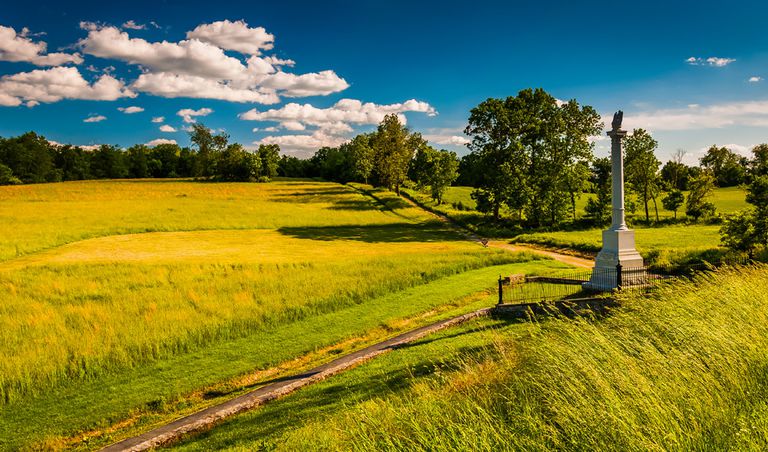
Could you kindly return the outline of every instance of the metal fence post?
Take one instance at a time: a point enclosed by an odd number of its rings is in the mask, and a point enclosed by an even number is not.
[[[620,262],[618,262],[616,268],[616,284],[619,289],[622,287],[622,266]]]
[[[500,274],[498,281],[498,303],[499,305],[503,304],[503,280],[501,275]]]

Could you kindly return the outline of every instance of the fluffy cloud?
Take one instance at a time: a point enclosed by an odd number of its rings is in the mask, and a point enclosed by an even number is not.
[[[126,29],[137,30],[144,30],[148,27],[144,24],[137,24],[135,21],[131,20],[126,21],[128,22],[123,23],[122,28]]]
[[[131,64],[139,65],[157,72],[168,72],[193,75],[210,78],[220,78],[229,79],[240,78],[247,68],[239,60],[226,55],[222,49],[196,39],[181,41],[177,43],[165,41],[151,43],[143,39],[129,37],[128,33],[122,31],[115,27],[104,27],[85,23],[80,26],[89,30],[87,37],[78,42],[85,53],[98,57],[121,60]]]
[[[166,117],[160,116],[158,117],[153,117],[151,121],[153,123],[160,123],[164,122],[165,118]]]
[[[189,109],[183,109],[178,111],[177,115],[181,117],[185,123],[192,123],[196,122],[195,117],[203,117],[210,114],[214,111],[209,108],[202,108],[197,110]]]
[[[253,144],[278,144],[284,151],[302,156],[307,156],[324,146],[336,147],[346,141],[345,138],[327,134],[319,129],[312,134],[304,135],[292,135],[268,136],[258,141]]]
[[[691,65],[703,65],[717,67],[723,67],[736,61],[736,60],[731,58],[713,57],[704,58],[691,56],[685,61]]]
[[[118,107],[118,110],[126,114],[133,114],[141,112],[145,111],[144,110],[144,108],[136,106],[131,106],[127,107]]]
[[[322,130],[335,132],[352,130],[348,124],[371,125],[380,123],[387,114],[401,114],[405,112],[418,112],[425,113],[429,116],[437,115],[436,110],[427,103],[412,99],[402,103],[383,105],[362,102],[354,99],[342,99],[331,107],[323,109],[307,104],[290,103],[278,109],[271,109],[263,112],[253,109],[241,114],[240,118],[244,120],[267,121],[280,122],[284,128],[286,123],[295,128],[298,124],[314,126]],[[405,117],[401,115],[401,120],[405,123]]]
[[[200,41],[212,44],[223,49],[236,51],[245,54],[252,55],[256,55],[260,54],[261,50],[268,50],[273,48],[274,36],[270,34],[262,27],[250,28],[247,23],[242,20],[232,22],[228,20],[224,20],[198,26],[193,30],[187,33],[187,39],[196,39]]]
[[[261,85],[265,87],[282,91],[282,94],[287,97],[303,97],[319,95],[326,95],[344,90],[350,86],[345,80],[332,71],[328,70],[317,73],[311,73],[299,75],[284,72],[280,71],[274,74],[268,76],[262,80]]]
[[[748,82],[752,83],[756,83],[762,81],[763,79],[762,77],[758,76],[753,76],[748,79]]]
[[[170,139],[160,138],[149,141],[144,145],[151,147],[152,147],[163,144],[177,144],[176,140]]]
[[[279,96],[272,90],[239,88],[229,83],[197,76],[181,74],[167,73],[149,73],[143,74],[130,86],[135,90],[163,97],[174,98],[181,97],[226,100],[232,102],[249,102],[265,104],[273,104],[279,102]]]
[[[91,116],[83,120],[83,122],[88,123],[94,123],[101,122],[107,119],[107,117],[102,115],[99,115],[95,116]]]
[[[170,133],[177,132],[177,129],[169,125],[164,125],[166,124],[159,126],[159,130],[162,132]]]
[[[53,53],[45,54],[47,45],[44,41],[34,42],[28,38],[29,29],[24,28],[17,34],[14,28],[8,27],[0,26],[0,61],[21,62],[27,62],[39,66],[57,66],[69,63],[79,64],[83,62],[82,57],[78,54],[58,53]]]
[[[124,83],[109,75],[103,75],[91,84],[86,81],[75,67],[55,67],[48,69],[7,75],[0,78],[0,105],[7,106],[17,106],[24,102],[35,105],[40,102],[47,103],[56,102],[63,99],[99,100],[114,100],[125,97],[136,97],[135,93],[125,87]]]
[[[422,137],[432,143],[439,145],[463,146],[471,142],[467,137],[459,135],[426,134]]]
[[[627,113],[624,118],[623,127],[628,130],[635,128],[644,128],[654,131],[696,130],[734,126],[768,127],[768,100],[757,101],[735,102],[702,106],[693,103],[688,108],[672,109],[663,109],[652,111],[636,113]],[[604,123],[610,124],[612,114],[607,114],[602,117]]]

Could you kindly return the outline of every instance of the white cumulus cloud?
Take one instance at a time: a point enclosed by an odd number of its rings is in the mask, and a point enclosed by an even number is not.
[[[151,147],[152,147],[163,144],[177,144],[176,140],[170,139],[160,138],[149,141],[144,145]]]
[[[189,109],[183,109],[178,111],[177,115],[181,117],[185,123],[192,123],[196,122],[196,117],[203,117],[213,113],[213,110],[209,108],[201,108],[197,110]]]
[[[153,117],[151,121],[153,123],[160,123],[164,122],[165,118],[166,117],[160,116],[158,117]]]
[[[232,102],[243,102],[267,104],[273,104],[279,102],[279,97],[273,90],[240,88],[230,83],[191,75],[160,72],[141,74],[137,80],[131,85],[133,89],[162,97],[173,98],[181,97],[224,100]]]
[[[169,125],[164,125],[166,124],[159,126],[159,130],[162,132],[170,133],[177,132],[177,129]]]
[[[126,114],[133,114],[141,112],[145,111],[144,110],[144,108],[136,106],[131,106],[127,107],[118,107],[118,110]]]
[[[326,134],[323,130],[318,130],[311,134],[293,135],[267,136],[253,144],[278,144],[283,151],[302,156],[306,156],[310,155],[320,148],[325,146],[334,147],[338,146],[347,140],[345,138]]]
[[[625,112],[623,128],[630,130],[634,128],[643,128],[654,131],[700,130],[733,126],[768,127],[768,100],[732,102],[708,105],[693,104],[687,108],[663,109],[633,113]],[[602,119],[605,124],[610,124],[612,113],[603,115]]]
[[[763,79],[762,77],[758,76],[753,76],[748,79],[748,82],[752,83],[756,83],[762,81]]]
[[[258,55],[263,50],[268,50],[273,48],[274,36],[266,31],[263,27],[250,28],[246,22],[242,20],[234,21],[224,20],[207,24],[203,24],[197,27],[193,30],[187,33],[187,38],[209,43],[226,50],[231,50],[250,55]]]
[[[723,67],[728,65],[736,61],[736,60],[732,58],[714,57],[703,58],[699,57],[694,57],[692,56],[685,60],[688,64],[693,65],[701,65],[717,67]]]
[[[137,30],[144,30],[148,27],[144,24],[139,24],[137,23],[133,20],[129,20],[124,23],[123,22],[122,28],[126,29]]]
[[[3,76],[0,80],[0,106],[16,106],[25,102],[34,104],[39,103],[51,103],[66,99],[95,100],[114,100],[125,97],[133,97],[137,95],[125,86],[123,82],[109,75],[102,75],[94,83],[88,83],[75,67],[56,67],[48,69],[43,69]]]
[[[87,118],[83,120],[83,122],[88,123],[94,123],[101,122],[107,119],[107,117],[102,115],[97,115],[95,116],[90,116]]]
[[[39,66],[58,66],[70,63],[79,64],[83,62],[82,58],[78,53],[72,54],[58,52],[45,54],[47,45],[44,41],[33,42],[28,36],[29,32],[28,28],[22,28],[21,32],[17,33],[14,28],[0,25],[0,61],[19,62],[27,62]]]

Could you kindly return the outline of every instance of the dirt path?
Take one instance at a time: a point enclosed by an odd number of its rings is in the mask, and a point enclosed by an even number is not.
[[[101,450],[106,452],[125,451],[142,451],[151,449],[176,440],[187,434],[211,427],[222,420],[291,393],[296,390],[341,372],[405,344],[413,342],[437,331],[457,325],[472,319],[488,315],[492,308],[484,308],[473,312],[437,322],[411,331],[334,360],[305,372],[267,385],[223,403],[182,418],[138,436],[126,439]]]

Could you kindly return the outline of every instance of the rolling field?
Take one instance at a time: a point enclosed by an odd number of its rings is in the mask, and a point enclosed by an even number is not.
[[[234,418],[210,431],[190,438],[174,447],[181,450],[764,450],[768,445],[768,402],[765,370],[768,360],[763,350],[768,346],[768,286],[765,266],[725,271],[663,286],[649,298],[625,296],[620,309],[601,321],[560,319],[537,323],[520,323],[483,319],[423,340],[259,410]]]
[[[338,184],[303,181],[281,181],[268,184],[213,184],[182,181],[93,181],[1,188],[0,300],[0,387],[0,448],[77,446],[91,448],[125,434],[121,429],[140,431],[177,413],[215,402],[216,397],[202,397],[205,388],[229,387],[252,372],[265,370],[347,340],[371,341],[415,324],[407,319],[417,315],[421,322],[467,309],[475,300],[471,295],[489,288],[500,273],[548,272],[564,266],[525,255],[483,248],[388,193],[376,193],[377,200]]]

